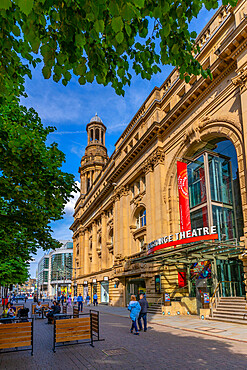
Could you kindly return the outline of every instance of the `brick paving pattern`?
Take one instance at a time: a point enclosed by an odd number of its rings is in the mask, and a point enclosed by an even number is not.
[[[152,369],[247,369],[247,354],[246,343],[236,342],[223,339],[209,337],[203,334],[188,332],[179,329],[162,326],[156,323],[150,323],[147,333],[141,332],[139,337],[129,333],[130,321],[127,317],[120,317],[106,313],[101,313],[100,320],[101,337],[106,339],[101,342],[95,342],[95,348],[91,347],[87,344],[57,348],[56,354],[52,352],[52,344],[53,326],[45,324],[47,320],[35,320],[34,327],[34,354],[32,358],[29,352],[20,352],[5,354],[0,354],[0,369],[33,369],[52,369],[56,370],[61,369]]]

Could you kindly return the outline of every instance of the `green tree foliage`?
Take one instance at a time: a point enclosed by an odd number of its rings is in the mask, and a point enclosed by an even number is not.
[[[59,247],[60,243],[52,238],[50,222],[61,219],[64,213],[63,209],[70,196],[71,192],[77,190],[74,180],[74,176],[61,171],[62,164],[65,160],[65,155],[58,148],[56,142],[49,146],[45,144],[48,134],[54,131],[53,127],[44,128],[36,112],[32,109],[28,110],[17,103],[0,105],[0,284],[9,283],[24,282],[27,277],[27,269],[31,254],[36,252],[38,246],[46,249]]]
[[[81,85],[96,80],[100,84],[106,85],[110,83],[118,94],[124,94],[123,87],[131,82],[130,63],[135,72],[143,78],[150,79],[152,75],[160,71],[159,63],[170,64],[179,67],[181,77],[195,75],[201,74],[205,77],[210,75],[210,71],[203,71],[200,65],[193,57],[193,52],[197,53],[199,49],[194,50],[194,44],[197,33],[188,31],[188,24],[199,12],[204,5],[208,10],[219,6],[220,1],[216,0],[112,0],[0,0],[0,86],[3,94],[9,86],[14,95],[16,91],[23,92],[22,84],[24,74],[30,74],[28,63],[35,65],[39,60],[33,53],[40,54],[44,63],[43,74],[46,79],[52,77],[57,83],[60,79],[65,86],[71,78],[73,71]],[[223,0],[223,4],[230,3],[233,7],[238,0]]]

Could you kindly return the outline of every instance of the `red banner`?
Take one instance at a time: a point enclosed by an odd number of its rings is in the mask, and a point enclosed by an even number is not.
[[[187,244],[188,243],[196,242],[204,240],[215,240],[219,238],[217,233],[214,234],[204,235],[193,237],[183,239],[170,242],[159,245],[153,247],[148,250],[148,254],[151,254],[158,250],[174,246],[183,245]]]
[[[182,231],[186,231],[191,229],[190,211],[189,202],[188,184],[187,165],[186,163],[180,162],[178,160],[177,165],[177,173],[178,183],[179,199],[180,221],[180,230]]]
[[[178,284],[179,288],[185,287],[186,285],[186,272],[184,271],[178,271]]]

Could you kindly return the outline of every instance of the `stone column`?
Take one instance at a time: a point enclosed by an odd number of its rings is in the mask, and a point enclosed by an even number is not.
[[[162,157],[157,154],[156,163],[155,161],[154,170],[154,203],[152,203],[152,205],[155,210],[155,220],[154,218],[155,226],[155,235],[153,232],[153,238],[156,239],[160,237],[164,236],[165,230],[164,223],[165,225],[164,219],[165,221],[164,206],[163,193],[162,188],[164,181],[163,177],[164,173],[164,161]]]
[[[76,251],[77,241],[77,237],[73,236],[73,266],[72,275],[72,279],[75,279],[76,277],[76,261],[75,263],[76,259]]]
[[[92,263],[91,268],[92,266],[91,272],[96,272],[98,267],[98,262],[97,264],[98,257],[96,249],[97,247],[97,226],[96,222],[93,222],[92,227]]]
[[[116,197],[115,201],[114,212],[114,229],[113,227],[114,233],[114,238],[113,242],[114,246],[114,257],[118,254],[120,253],[120,200],[119,193]]]
[[[89,274],[89,234],[87,229],[85,230],[84,243],[84,272],[82,272],[86,275]]]
[[[146,205],[146,220],[147,226],[146,224],[147,236],[147,243],[149,243],[153,241],[155,229],[156,226],[154,222],[155,218],[155,214],[154,197],[155,197],[154,190],[155,192],[154,185],[154,177],[153,168],[151,163],[148,163],[146,167],[145,166],[146,180],[146,200],[147,198]]]
[[[120,255],[125,256],[129,254],[128,235],[128,226],[127,221],[128,223],[127,207],[127,203],[128,189],[124,188],[121,193],[120,202],[120,210],[119,208],[121,221],[120,224]]]
[[[84,265],[85,251],[85,247],[84,249],[85,243],[85,235],[84,231],[81,231],[80,234],[80,246],[79,244],[80,250],[80,261],[79,265],[80,269],[79,270],[78,275],[81,275],[80,276],[84,274]]]
[[[101,242],[101,248],[102,246],[101,252],[101,256],[102,270],[106,269],[107,267],[108,250],[107,247],[107,220],[105,212],[102,213],[101,222],[102,227]]]
[[[85,175],[84,173],[81,177],[81,194],[86,194],[86,180]]]

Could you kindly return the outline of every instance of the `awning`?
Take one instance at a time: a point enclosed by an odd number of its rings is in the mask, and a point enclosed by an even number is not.
[[[181,263],[186,264],[190,264],[195,263],[199,261],[206,260],[211,260],[215,258],[221,260],[227,260],[231,258],[238,258],[238,256],[244,252],[244,246],[240,245],[236,242],[235,243],[231,240],[232,241],[216,242],[206,242],[194,243],[186,244],[186,246],[182,246],[170,248],[165,249],[152,255],[145,256],[133,259],[131,262],[134,263],[138,262],[147,263],[159,263],[163,265],[171,265]]]

